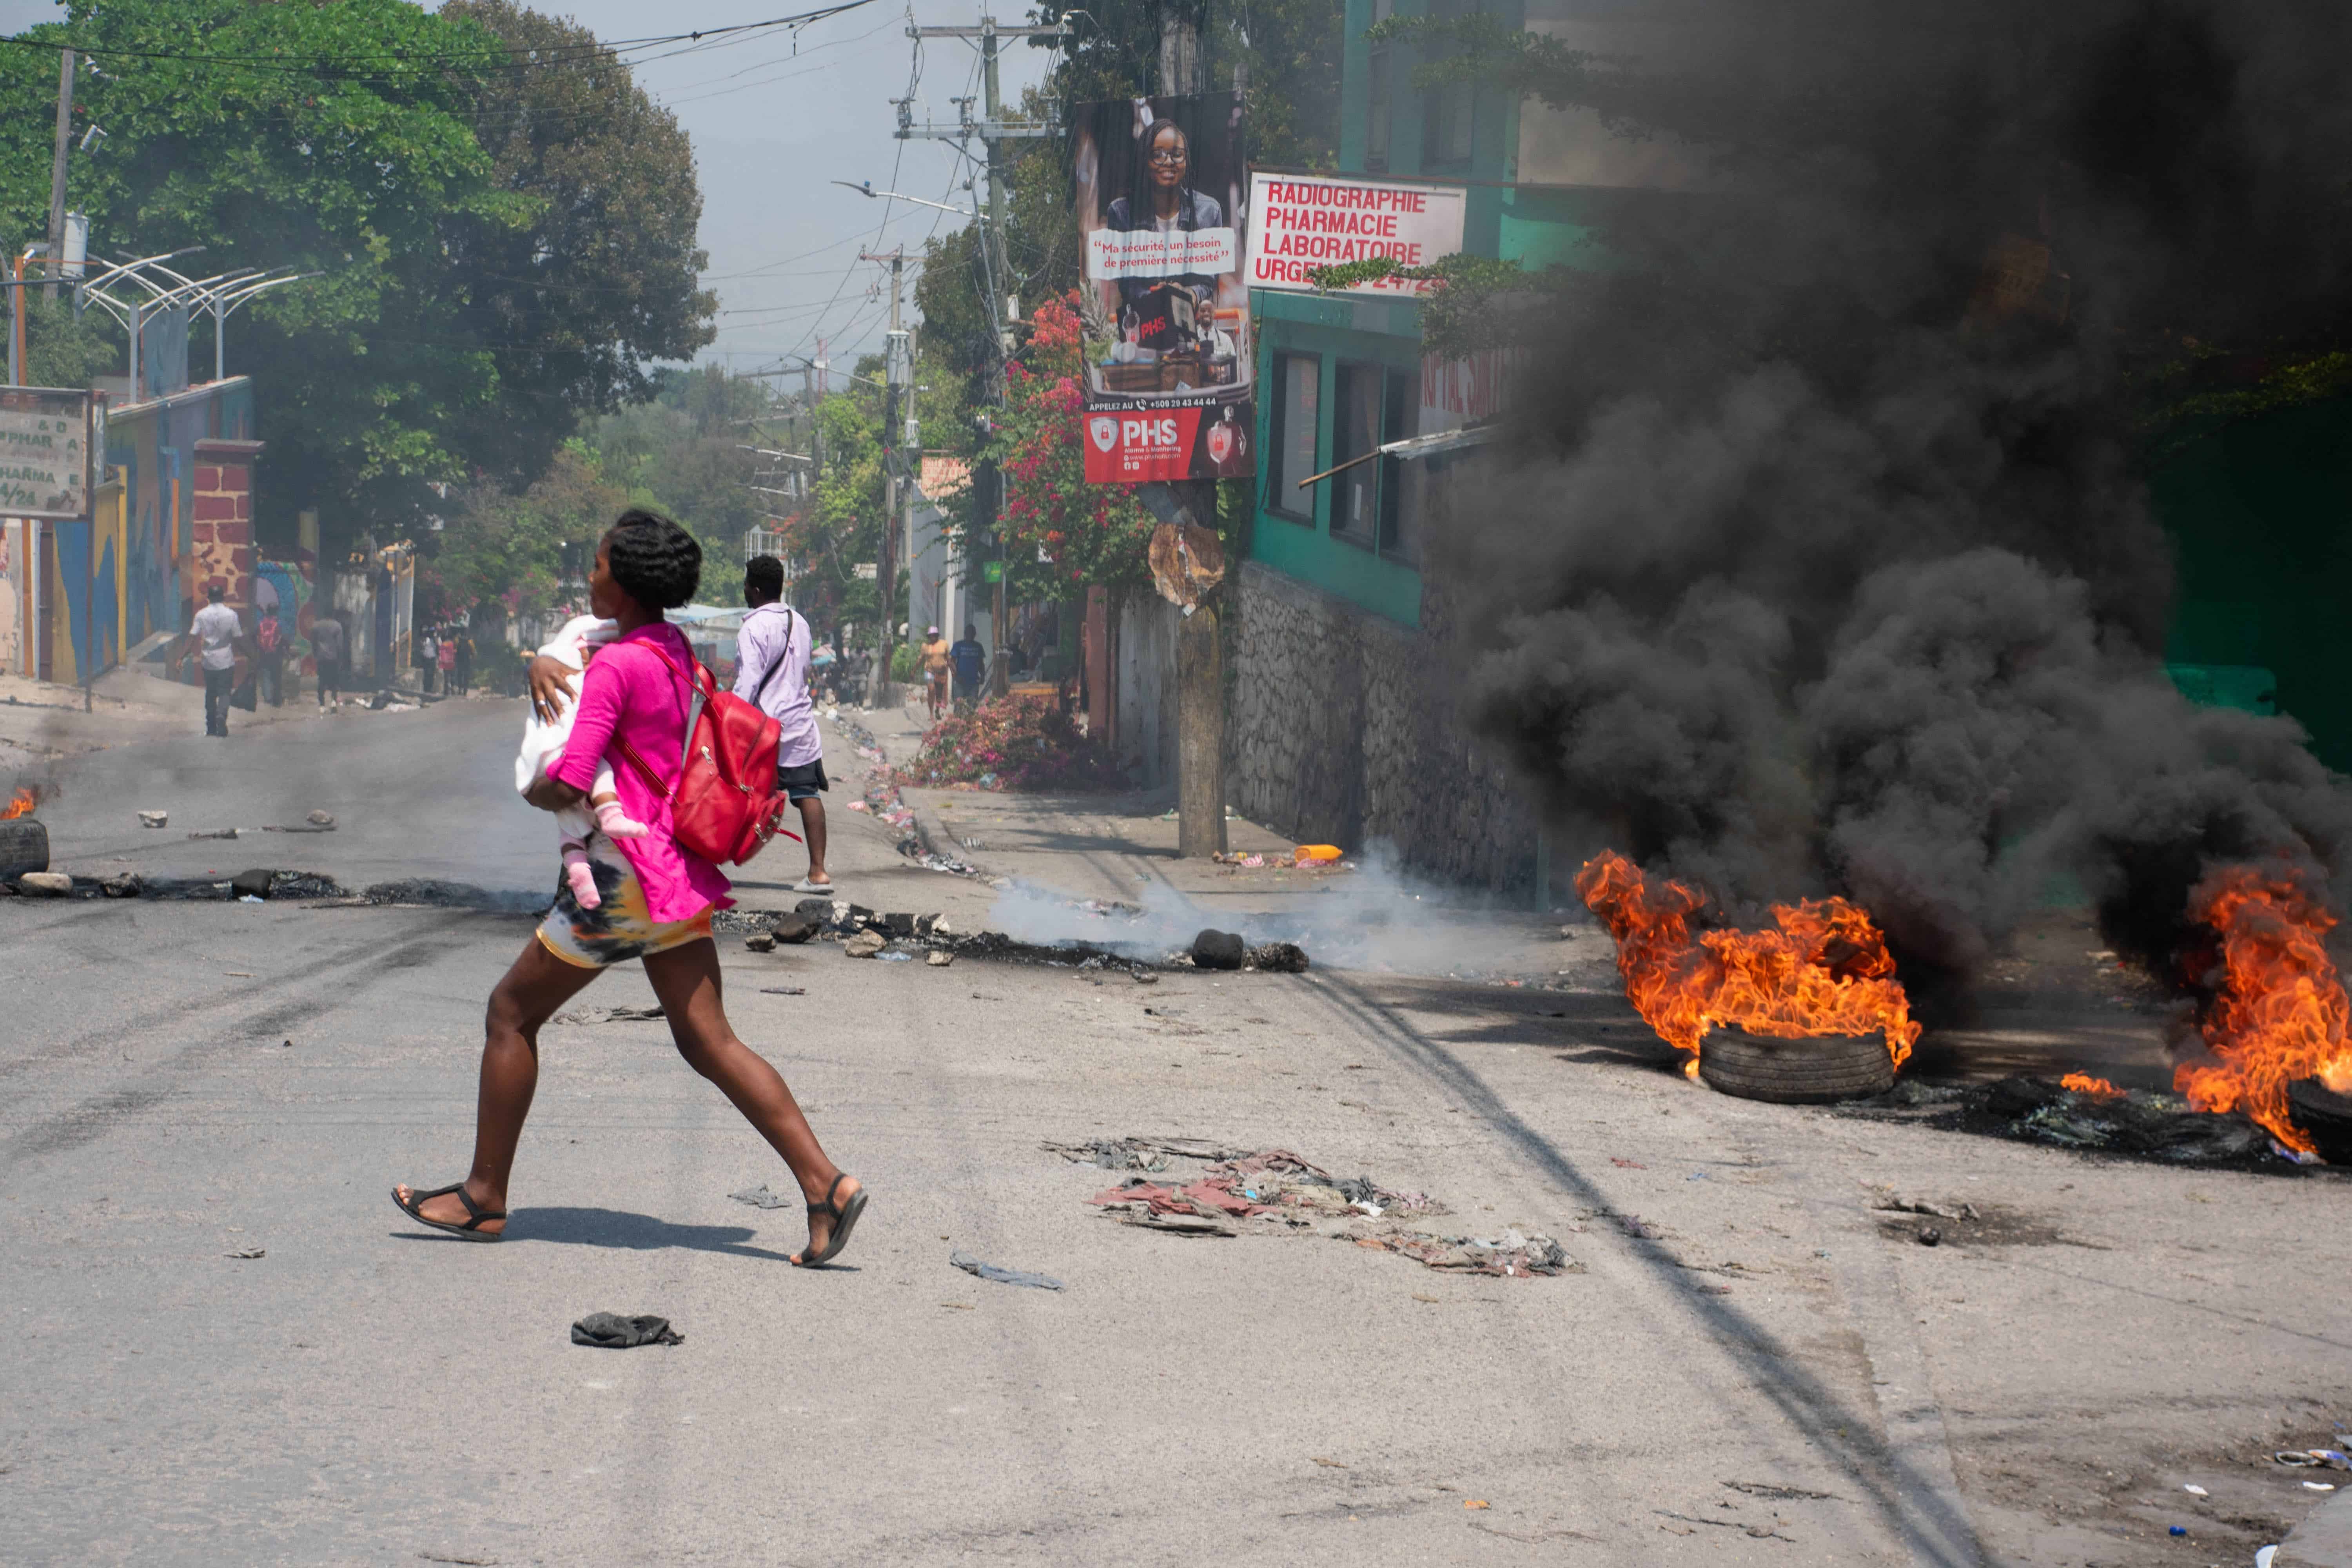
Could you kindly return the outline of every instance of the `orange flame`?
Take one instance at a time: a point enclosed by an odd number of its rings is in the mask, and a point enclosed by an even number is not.
[[[31,788],[17,786],[11,799],[5,807],[0,807],[0,820],[9,820],[30,815],[39,804],[39,797]]]
[[[1702,1038],[1711,1026],[1731,1026],[1769,1037],[1883,1033],[1895,1066],[1899,1069],[1922,1031],[1908,1015],[1907,999],[1882,936],[1865,910],[1838,897],[1770,907],[1776,929],[1753,931],[1710,930],[1692,935],[1691,917],[1706,901],[1700,891],[1669,880],[1653,888],[1632,860],[1611,850],[1586,863],[1576,879],[1577,891],[1615,938],[1628,999],[1662,1038],[1692,1055],[1685,1071],[1695,1074]]]
[[[2237,865],[2210,877],[2192,900],[2190,913],[2219,933],[2221,982],[2200,1026],[2216,1063],[2183,1062],[2175,1071],[2175,1088],[2199,1110],[2220,1113],[2241,1108],[2287,1148],[2309,1153],[2315,1146],[2288,1116],[2286,1088],[2296,1080],[2317,1076],[2335,1093],[2352,1093],[2352,1045],[2347,1042],[2352,1010],[2341,979],[2323,943],[2336,921],[2292,870]]]
[[[2061,1080],[2062,1088],[2098,1099],[2122,1098],[2124,1091],[2106,1079],[2079,1072],[2064,1074]]]

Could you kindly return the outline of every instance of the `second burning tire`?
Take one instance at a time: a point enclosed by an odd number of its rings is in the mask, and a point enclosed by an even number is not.
[[[2352,1164],[2352,1098],[2334,1093],[2315,1078],[2291,1082],[2287,1091],[2290,1115],[2296,1125],[2310,1136],[2319,1154],[2331,1164]]]
[[[1717,1028],[1706,1035],[1700,1047],[1699,1078],[1717,1091],[1738,1097],[1777,1103],[1821,1103],[1871,1097],[1893,1088],[1894,1068],[1882,1036],[1830,1036],[1789,1039],[1756,1036],[1734,1029]]]

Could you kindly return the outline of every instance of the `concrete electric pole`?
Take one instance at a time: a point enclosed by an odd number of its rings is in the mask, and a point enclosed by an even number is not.
[[[895,550],[900,490],[911,483],[905,472],[898,437],[902,393],[910,381],[907,353],[908,336],[901,324],[903,249],[881,254],[861,251],[861,260],[888,262],[891,269],[890,321],[887,338],[883,437],[884,505],[877,566],[877,621],[875,675],[869,683],[868,705],[878,709],[897,700],[890,672],[896,640],[894,591],[898,565]]]
[[[69,48],[61,51],[48,222],[44,300],[57,300],[65,234],[66,188],[70,142],[70,125],[77,62],[77,52]]]
[[[1177,650],[1179,856],[1204,858],[1225,851],[1224,700],[1218,606],[1213,591],[1198,605],[1187,610],[1180,621]],[[1165,0],[1160,9],[1160,89],[1163,96],[1195,96],[1207,89],[1206,62],[1200,33],[1200,9],[1181,0]],[[1187,522],[1215,531],[1218,483],[1209,479],[1145,487],[1144,504],[1181,531]]]

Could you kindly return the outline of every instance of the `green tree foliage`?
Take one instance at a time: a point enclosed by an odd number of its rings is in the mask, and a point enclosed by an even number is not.
[[[824,470],[813,488],[808,504],[785,530],[788,546],[802,573],[793,587],[793,603],[816,628],[830,628],[846,621],[875,625],[879,597],[877,583],[856,575],[858,563],[878,563],[885,502],[880,390],[861,384],[822,399],[814,410],[814,423],[824,451]]]
[[[443,531],[433,536],[425,582],[439,589],[443,612],[460,612],[474,605],[496,600],[509,613],[542,611],[562,596],[566,556],[576,570],[581,545],[596,538],[631,500],[628,489],[605,476],[595,450],[577,438],[558,448],[545,473],[524,491],[515,495],[487,486],[458,490]]]
[[[447,0],[442,16],[479,26],[504,44],[512,63],[481,72],[470,119],[477,141],[490,157],[496,187],[529,205],[526,223],[459,222],[449,226],[450,261],[463,283],[467,327],[495,351],[504,416],[490,433],[504,439],[503,450],[478,442],[467,455],[477,466],[518,476],[534,472],[577,411],[605,412],[650,395],[649,361],[685,360],[713,339],[716,295],[696,286],[708,258],[695,244],[701,206],[690,144],[673,116],[635,86],[629,70],[584,27],[498,0]]]
[[[643,363],[688,352],[707,339],[710,300],[693,289],[690,235],[698,207],[682,137],[583,36],[499,4],[429,13],[398,0],[343,0],[332,5],[249,5],[241,0],[73,0],[68,21],[31,29],[26,38],[75,44],[90,58],[77,94],[77,121],[104,125],[108,140],[72,163],[69,202],[92,215],[93,250],[112,257],[203,243],[205,269],[288,265],[324,276],[265,296],[236,319],[228,337],[231,371],[253,374],[270,481],[261,489],[265,531],[315,505],[336,541],[366,530],[405,532],[432,503],[425,484],[490,470],[510,484],[530,479],[585,409],[609,408],[636,389]],[[0,230],[24,237],[45,232],[56,67],[53,51],[22,47],[0,52]],[[668,231],[668,241],[618,235],[633,226]],[[583,237],[599,227],[620,236],[601,248]]]

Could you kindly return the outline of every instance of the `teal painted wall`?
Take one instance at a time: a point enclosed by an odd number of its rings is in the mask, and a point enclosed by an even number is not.
[[[2281,412],[2231,426],[2196,443],[2151,476],[2152,500],[2176,548],[2176,597],[2166,657],[2175,664],[2265,668],[2275,676],[2276,705],[2311,731],[2313,751],[2331,767],[2352,773],[2352,614],[2347,614],[2347,588],[2352,588],[2352,401],[2335,401]]]
[[[1274,410],[1273,356],[1278,352],[1319,355],[1317,447],[1318,469],[1330,462],[1334,436],[1337,367],[1340,361],[1378,363],[1404,369],[1419,366],[1418,307],[1396,301],[1336,300],[1258,290],[1259,386],[1266,389],[1258,400],[1259,506],[1250,550],[1252,557],[1389,619],[1412,627],[1420,624],[1422,583],[1415,567],[1380,555],[1369,546],[1332,536],[1329,524],[1334,485],[1327,480],[1313,487],[1312,521],[1305,521],[1268,510],[1276,479],[1271,435]]]

